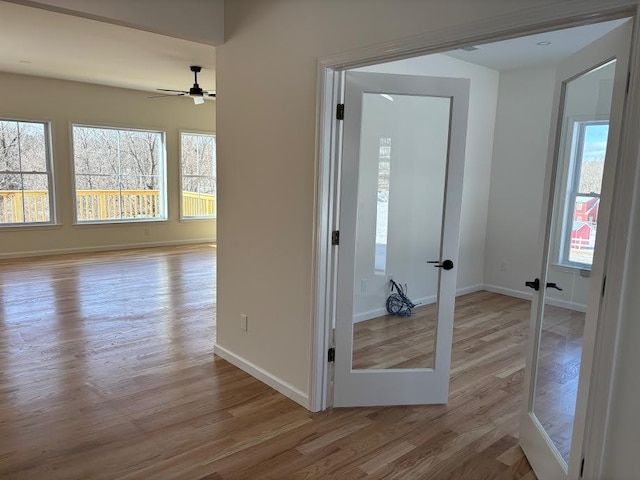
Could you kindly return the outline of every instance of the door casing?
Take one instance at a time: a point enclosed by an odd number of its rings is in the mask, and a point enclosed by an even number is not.
[[[332,368],[327,358],[328,348],[333,345],[332,331],[335,309],[335,279],[338,248],[331,245],[331,232],[338,227],[340,170],[341,126],[336,117],[336,105],[343,101],[343,78],[345,70],[446,51],[467,46],[521,37],[537,33],[627,17],[638,18],[640,2],[636,0],[610,0],[605,5],[599,0],[583,0],[579,2],[564,2],[523,11],[359,49],[319,59],[317,67],[317,99],[315,179],[316,195],[314,218],[313,273],[313,317],[311,362],[309,380],[309,407],[313,412],[327,409],[331,403]],[[626,264],[633,201],[628,201],[640,195],[640,182],[635,180],[640,170],[639,156],[640,136],[633,134],[640,131],[640,92],[637,87],[640,76],[640,36],[636,25],[632,39],[629,72],[629,93],[625,101],[619,163],[616,176],[613,209],[609,231],[610,260],[607,272],[607,289],[603,298],[601,316],[608,317],[608,322],[600,322],[594,354],[590,398],[586,416],[590,420],[584,443],[585,455],[584,478],[598,478],[602,469],[613,381],[617,340],[620,322],[626,304],[624,295]]]

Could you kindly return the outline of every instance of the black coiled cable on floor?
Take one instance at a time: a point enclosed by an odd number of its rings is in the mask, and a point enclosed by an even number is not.
[[[393,279],[390,280],[391,286],[391,293],[386,302],[386,308],[389,314],[396,316],[405,317],[410,316],[414,307],[416,306],[407,296],[405,292],[406,284],[404,288],[396,283]],[[392,293],[395,288],[396,293]]]

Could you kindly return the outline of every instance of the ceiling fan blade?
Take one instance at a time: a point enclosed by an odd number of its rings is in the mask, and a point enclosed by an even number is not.
[[[178,93],[180,94],[168,94],[164,95],[150,96],[146,98],[159,98],[172,97],[183,96],[186,94],[182,93]]]
[[[208,97],[216,98],[216,93],[212,93],[206,92],[204,94]]]
[[[195,106],[196,105],[200,105],[204,103],[204,98],[200,96],[194,96],[193,98]]]
[[[182,90],[163,89],[157,89],[158,91],[169,92],[173,92],[178,93],[187,94],[190,92]]]

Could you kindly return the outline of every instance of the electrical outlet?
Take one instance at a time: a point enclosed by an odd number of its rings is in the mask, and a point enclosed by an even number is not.
[[[150,234],[149,228],[147,227],[145,227],[144,232],[145,236],[149,236]]]
[[[502,260],[500,268],[502,272],[506,272],[507,270],[507,262]]]
[[[246,331],[248,331],[248,316],[245,314],[241,314],[240,317],[240,326],[241,330]]]
[[[361,292],[363,293],[367,291],[368,290],[367,279],[361,279]]]

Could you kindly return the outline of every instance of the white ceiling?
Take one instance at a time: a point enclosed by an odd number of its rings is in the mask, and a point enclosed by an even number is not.
[[[627,20],[621,19],[612,21],[544,33],[477,46],[478,50],[472,51],[456,50],[444,53],[446,55],[458,59],[497,70],[508,70],[546,64],[556,63],[574,53],[612,30]],[[540,46],[537,42],[550,42],[550,45]]]
[[[189,68],[190,64],[204,67],[199,77],[199,85],[206,90],[215,91],[215,48],[211,46],[93,20],[0,1],[0,71],[48,77],[150,91],[160,88],[186,90],[193,84],[193,75]]]
[[[204,68],[198,80],[203,89],[215,91],[215,48],[208,45],[98,21],[6,2],[0,0],[0,71],[48,77],[150,91],[160,88],[184,90],[189,88],[193,82],[193,76],[189,69],[189,65],[200,65]],[[620,25],[624,19],[550,32],[483,45],[471,52],[460,50],[446,52],[448,56],[498,70],[506,70],[557,62]],[[552,42],[546,46],[536,45],[541,41]]]
[[[215,46],[224,42],[224,0],[3,0],[10,2],[106,22]]]

